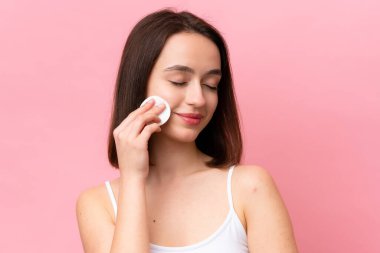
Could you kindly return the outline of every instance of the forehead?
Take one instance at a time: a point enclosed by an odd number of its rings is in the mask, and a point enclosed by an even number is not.
[[[195,33],[188,33],[183,32],[176,34],[172,35],[166,42],[157,61],[156,67],[157,67],[163,70],[165,68],[172,65],[184,65],[193,68],[197,71],[206,71],[213,68],[220,68],[220,56],[219,51],[217,47],[213,41],[202,35]]]

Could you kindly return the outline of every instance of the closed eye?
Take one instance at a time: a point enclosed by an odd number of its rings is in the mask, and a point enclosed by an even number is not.
[[[180,86],[186,84],[186,82],[178,82],[170,81],[171,83],[177,86]]]
[[[209,85],[205,84],[207,87],[213,90],[217,90],[217,87],[216,87]]]
[[[170,82],[176,86],[182,86],[186,84],[186,82],[180,82],[168,81]],[[204,84],[205,86],[214,91],[215,90],[217,90],[217,87],[211,85],[205,84]]]

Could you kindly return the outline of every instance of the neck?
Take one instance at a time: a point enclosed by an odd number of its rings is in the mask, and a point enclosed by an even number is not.
[[[206,169],[205,162],[210,158],[198,150],[194,142],[180,142],[160,133],[159,135],[152,135],[150,139],[150,148],[149,157],[151,165],[149,169],[148,182],[162,185],[168,183],[182,180],[194,173],[201,171]]]

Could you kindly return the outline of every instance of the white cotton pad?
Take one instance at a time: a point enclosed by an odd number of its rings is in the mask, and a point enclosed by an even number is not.
[[[166,100],[158,96],[150,96],[144,100],[140,106],[140,107],[142,106],[151,99],[154,99],[155,101],[155,106],[161,104],[165,104],[165,108],[164,111],[159,114],[159,117],[161,121],[159,124],[160,125],[161,125],[165,124],[168,120],[170,116],[171,112],[170,106],[169,105]]]

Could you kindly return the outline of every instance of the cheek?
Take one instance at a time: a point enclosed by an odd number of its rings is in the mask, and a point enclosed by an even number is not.
[[[214,97],[210,97],[208,98],[207,113],[208,117],[208,121],[210,121],[214,114],[216,110],[218,104],[218,100],[217,96],[212,96]]]
[[[164,81],[160,80],[152,80],[148,86],[147,93],[148,96],[151,96],[156,95],[166,99],[170,96],[170,90],[167,89],[167,86]]]
[[[215,95],[211,97],[210,98],[210,109],[213,113],[215,111],[218,104],[218,97],[219,96]]]
[[[180,98],[180,94],[177,93],[179,92],[175,92],[172,87],[163,81],[158,80],[148,88],[147,95],[147,96],[151,96],[155,95],[160,97],[167,101],[171,108],[173,108],[177,103]]]

